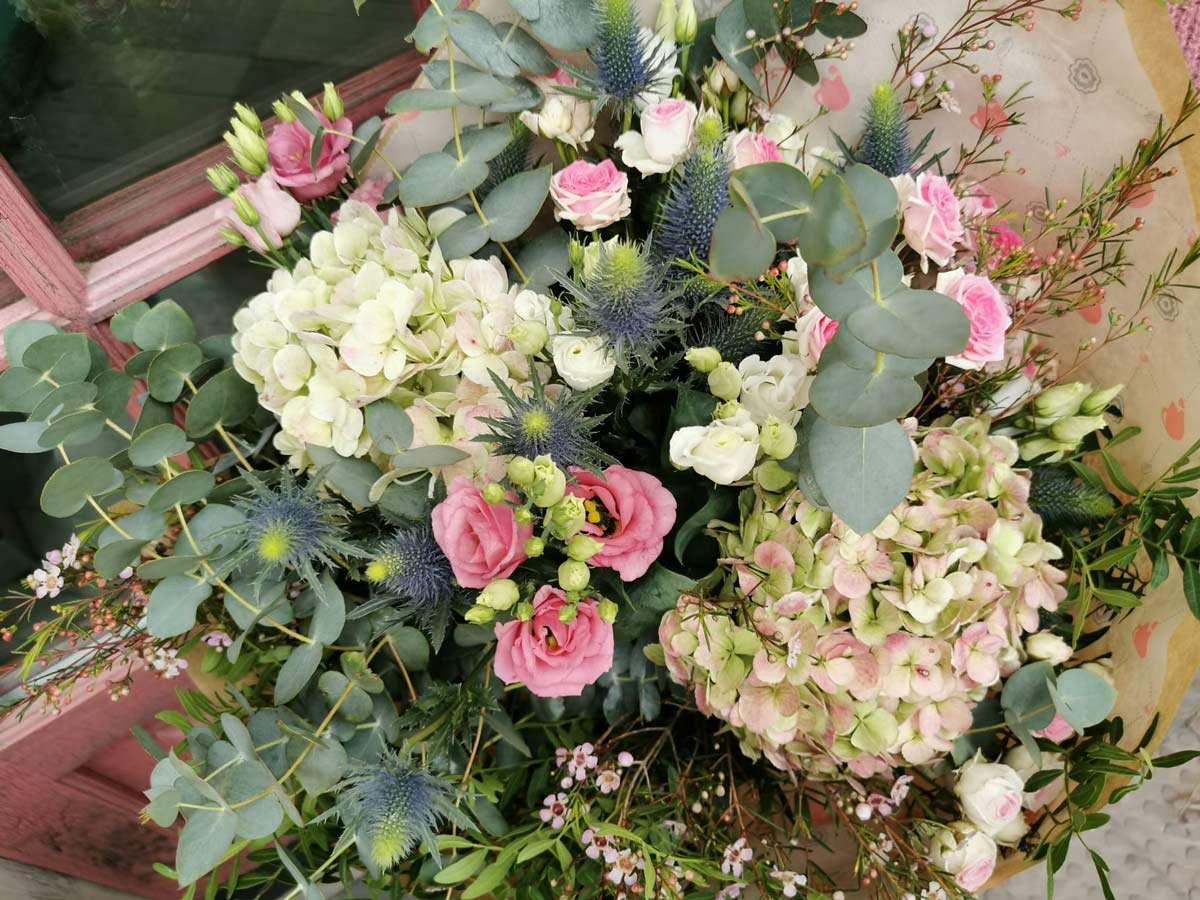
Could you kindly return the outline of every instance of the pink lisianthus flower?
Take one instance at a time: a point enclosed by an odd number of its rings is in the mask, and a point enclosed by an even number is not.
[[[343,117],[332,123],[320,112],[313,111],[315,116],[325,130],[316,166],[312,166],[313,135],[297,120],[277,123],[267,141],[271,171],[280,185],[288,188],[297,200],[304,201],[315,199],[332,193],[342,181],[349,166],[349,155],[347,151],[353,126],[349,118]],[[341,134],[330,134],[330,130]]]
[[[543,585],[533,597],[534,616],[527,622],[516,619],[495,625],[497,644],[494,664],[497,677],[507,684],[523,683],[533,694],[544,697],[576,696],[612,667],[614,638],[612,625],[601,620],[595,600],[589,599],[577,603],[575,619],[568,623],[560,620],[559,611],[567,602],[565,594],[555,586]]]
[[[967,344],[962,353],[946,358],[946,362],[959,368],[970,370],[982,368],[984,364],[1005,359],[1005,341],[1008,329],[1012,324],[1008,302],[987,278],[979,275],[967,275],[960,269],[939,274],[935,289],[959,303],[971,324]]]
[[[552,176],[550,190],[557,220],[567,220],[583,231],[594,231],[612,224],[630,214],[631,208],[627,174],[618,170],[610,159],[596,165],[580,158]]]
[[[623,581],[632,581],[642,576],[662,551],[663,539],[675,522],[676,502],[672,494],[652,475],[620,466],[609,466],[601,476],[577,467],[570,470],[576,481],[566,489],[569,494],[580,497],[596,506],[582,530],[603,545],[603,549],[588,561],[590,565],[614,569]]]
[[[286,191],[282,189],[271,174],[267,172],[256,180],[239,188],[240,193],[254,206],[259,218],[258,226],[247,225],[232,209],[226,216],[226,222],[241,233],[251,247],[261,253],[280,247],[286,237],[292,233],[300,223],[302,212],[301,204]]]
[[[493,505],[487,502],[477,488],[465,478],[459,477],[452,482],[445,500],[437,505],[432,512],[432,522],[435,539],[449,561],[458,584],[468,588],[484,588],[493,580],[508,577],[526,557],[523,544],[533,535],[532,523],[522,525],[516,522],[514,509],[503,503]]]

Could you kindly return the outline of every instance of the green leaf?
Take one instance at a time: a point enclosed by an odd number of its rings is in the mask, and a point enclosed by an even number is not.
[[[176,553],[170,556],[153,559],[141,564],[137,570],[138,577],[144,580],[152,581],[178,575],[184,575],[196,570],[202,564],[202,557],[198,556]]]
[[[779,10],[780,4],[775,0],[743,0],[744,11],[749,27],[755,31],[756,37],[760,39],[767,38],[778,34],[781,26]]]
[[[1195,618],[1200,619],[1200,565],[1193,561],[1181,560],[1180,563],[1182,571],[1185,598],[1190,611]]]
[[[53,333],[36,340],[25,349],[22,358],[22,365],[38,373],[46,380],[62,385],[87,379],[91,366],[86,337],[78,333]]]
[[[385,454],[395,454],[407,449],[410,445],[413,437],[413,427],[411,421],[402,407],[387,398],[383,398],[372,403],[363,408],[366,427],[376,447]]]
[[[467,157],[460,161],[455,156],[435,151],[419,157],[406,169],[400,184],[400,199],[406,206],[425,207],[448,203],[465,195],[484,182],[488,174],[487,164]]]
[[[533,858],[551,849],[558,839],[552,837],[531,841],[524,846],[517,856],[517,863],[521,863]]]
[[[747,88],[759,98],[763,98],[763,91],[754,69],[761,60],[752,40],[747,39],[746,32],[751,29],[742,0],[731,0],[718,15],[715,27],[713,42],[721,56]]]
[[[433,879],[436,883],[446,885],[456,884],[469,878],[477,872],[484,864],[488,855],[488,850],[477,850],[462,857],[445,867],[435,874]]]
[[[464,155],[478,161],[488,162],[505,149],[513,140],[512,128],[506,123],[480,126],[465,129],[460,133],[458,141],[461,145]],[[457,157],[457,145],[455,139],[451,138],[443,147],[443,153]]]
[[[713,233],[709,259],[710,270],[713,277],[723,282],[742,281],[752,281],[769,268],[774,258],[776,244],[774,236],[747,208],[735,206],[723,211],[718,218]]]
[[[246,519],[238,509],[218,503],[210,503],[195,514],[189,524],[189,531],[195,546],[188,542],[188,548],[207,556],[218,557],[236,550],[242,543],[242,535],[240,527]]]
[[[570,264],[569,255],[569,240],[565,231],[558,227],[552,227],[541,233],[525,244],[517,255],[517,261],[527,279],[526,286],[533,291],[545,291],[556,282],[557,274],[567,272]]]
[[[179,473],[159,487],[150,497],[146,507],[156,511],[165,511],[177,504],[185,506],[197,502],[206,498],[215,485],[215,478],[210,471],[193,469]]]
[[[134,336],[137,322],[150,310],[150,305],[144,301],[137,301],[120,309],[109,321],[110,330],[117,339],[126,343],[134,343]]]
[[[928,368],[932,359],[914,360],[876,352],[865,346],[844,328],[839,328],[822,354],[819,370],[810,390],[810,406],[826,421],[834,425],[859,428],[881,425],[904,415],[920,401],[923,392],[913,377]]]
[[[464,101],[457,92],[447,90],[431,89],[406,89],[392,96],[385,108],[385,112],[392,115],[405,112],[447,109],[461,105]]]
[[[195,624],[197,609],[202,602],[211,596],[212,588],[206,581],[185,575],[176,575],[167,578],[155,586],[150,596],[147,611],[146,628],[154,637],[168,638],[187,633]]]
[[[982,749],[988,755],[999,749],[999,726],[1004,720],[999,700],[995,697],[982,699],[974,708],[971,728],[955,741],[952,751],[952,757],[955,765],[960,765],[975,755],[976,751]]]
[[[94,559],[94,566],[98,575],[105,578],[115,578],[122,570],[131,565],[140,558],[141,551],[146,542],[136,538],[122,539],[106,544],[95,552]]]
[[[348,764],[347,754],[342,745],[329,733],[324,733],[320,739],[312,743],[312,747],[296,771],[296,776],[307,793],[314,796],[327,793],[341,780]],[[294,742],[289,742],[288,747],[289,756],[294,759],[299,756],[300,748],[310,743],[298,739]]]
[[[646,628],[655,625],[667,610],[674,608],[682,594],[695,589],[695,581],[691,578],[668,569],[655,562],[643,577],[627,585],[628,605],[624,605],[616,623],[616,630],[619,637],[632,639],[643,633]]]
[[[429,445],[400,452],[391,457],[391,465],[394,471],[401,472],[440,467],[453,464],[467,458],[468,454],[464,451],[448,445]]]
[[[422,54],[428,54],[446,39],[448,32],[444,14],[438,4],[433,4],[422,14],[409,38]]]
[[[0,373],[0,412],[16,412],[28,414],[34,410],[40,401],[54,390],[51,384],[43,378],[42,374],[27,367],[11,366]]]
[[[143,350],[162,350],[178,344],[191,343],[195,338],[195,327],[191,318],[174,300],[165,300],[152,307],[137,320],[133,330],[133,342]]]
[[[811,419],[807,434],[807,447],[817,485],[833,511],[842,518],[857,532],[864,534],[876,527],[905,497],[912,480],[913,460],[911,445],[907,434],[898,422],[892,421],[867,428],[850,428],[829,423],[813,411],[806,411],[804,418]]]
[[[831,268],[831,276],[840,281],[888,249],[897,231],[896,192],[889,179],[863,165],[854,165],[840,175],[829,175],[823,178],[814,193],[813,214],[803,220],[799,250],[810,266]]]
[[[1185,750],[1157,757],[1152,760],[1154,767],[1160,769],[1178,767],[1200,757],[1200,751],[1196,750]]]
[[[503,181],[490,191],[482,204],[486,220],[485,227],[491,239],[499,242],[513,240],[525,233],[542,207],[548,194],[552,168],[547,165],[533,170],[519,173]]]
[[[1061,673],[1057,679],[1055,702],[1058,713],[1079,732],[1104,720],[1110,713],[1117,699],[1117,692],[1102,676],[1081,668],[1075,668]]]
[[[454,43],[478,66],[485,71],[507,77],[516,76],[520,70],[510,56],[490,20],[479,13],[464,9],[457,9],[445,15],[445,24]]]
[[[438,235],[437,241],[446,259],[458,259],[465,258],[473,254],[487,243],[488,239],[487,231],[476,213],[471,212],[453,223]]]
[[[15,367],[27,365],[24,361],[24,354],[27,348],[40,339],[47,336],[62,333],[60,328],[52,323],[38,320],[26,320],[13,323],[5,328],[3,333],[5,352],[9,366]]]
[[[461,894],[462,900],[475,900],[489,895],[496,888],[502,884],[512,868],[513,859],[499,859],[485,867],[468,887]]]
[[[202,384],[187,407],[185,426],[188,436],[196,438],[202,437],[216,430],[217,425],[228,427],[240,424],[252,415],[257,405],[257,397],[253,386],[243,380],[234,369],[224,369]]]
[[[172,423],[166,423],[146,430],[135,439],[128,450],[129,459],[135,466],[146,467],[155,467],[165,459],[185,452],[195,446],[186,437],[183,431]]]
[[[382,119],[378,116],[372,116],[362,122],[355,128],[354,133],[357,140],[353,141],[350,148],[350,167],[352,175],[356,179],[361,178],[363,172],[371,161],[373,152],[377,145],[382,133]]]
[[[387,630],[387,636],[397,654],[409,672],[417,672],[424,671],[428,666],[430,655],[430,648],[429,643],[422,632],[415,628],[403,625],[397,625]]]
[[[1001,695],[1001,702],[1006,712],[1011,712],[1018,717],[1026,728],[1032,731],[1046,728],[1055,716],[1055,705],[1051,690],[1055,678],[1053,666],[1045,660],[1025,665],[1012,674],[1005,683]]]
[[[76,514],[88,501],[89,497],[96,498],[115,490],[121,486],[124,480],[122,474],[114,468],[107,459],[96,457],[87,457],[75,461],[56,470],[45,483],[41,495],[41,507],[48,515],[58,518],[64,518]]]
[[[717,487],[709,497],[703,506],[682,523],[676,533],[673,545],[673,550],[676,560],[683,566],[687,548],[701,533],[713,519],[720,519],[730,516],[737,508],[736,493]]]
[[[510,59],[521,69],[538,75],[549,76],[556,70],[557,64],[553,58],[534,37],[514,23],[496,22],[493,27],[500,38]]]
[[[768,227],[778,242],[793,241],[800,237],[803,219],[810,213],[813,201],[813,190],[806,176],[797,167],[781,162],[768,162],[739,168],[731,177],[734,184],[731,198],[736,205],[746,205],[747,199],[763,224]]]
[[[96,410],[71,413],[56,419],[48,426],[39,439],[44,448],[49,449],[58,445],[75,446],[93,441],[103,432],[105,421],[104,416]]]
[[[541,40],[552,47],[563,50],[586,50],[593,46],[596,39],[596,24],[591,0],[510,0],[510,5],[526,20],[534,34]]]
[[[336,642],[345,625],[346,615],[345,601],[342,593],[328,572],[321,574],[313,589],[317,602],[309,630],[309,636],[320,643],[329,644]]]
[[[39,453],[44,452],[48,449],[40,444],[39,440],[48,427],[45,422],[34,421],[11,423],[0,427],[0,450],[19,453]]]
[[[369,506],[373,505],[369,498],[370,488],[381,475],[379,469],[367,459],[341,457],[331,449],[309,444],[306,449],[308,454],[318,468],[325,482],[331,485],[335,490],[352,503],[358,506]]]
[[[325,647],[319,643],[306,643],[292,649],[281,667],[277,677],[274,692],[274,703],[278,706],[288,703],[295,699],[311,680],[321,662]]]
[[[118,419],[126,412],[133,386],[133,379],[122,371],[110,369],[101,373],[94,381],[98,389],[94,405],[110,419]]]
[[[99,391],[97,384],[89,382],[74,382],[52,390],[31,410],[30,419],[40,421],[52,421],[77,411],[92,410]]]
[[[485,713],[485,719],[491,727],[503,740],[520,753],[527,758],[531,757],[531,751],[508,715],[503,709],[496,708]]]
[[[821,6],[823,11],[816,21],[816,29],[828,37],[854,38],[860,36],[866,32],[867,26],[863,19],[847,9],[840,9],[837,4],[825,3]]]
[[[164,402],[175,402],[182,392],[185,384],[185,379],[203,360],[203,353],[195,343],[185,343],[169,347],[158,354],[151,362],[147,372],[147,383],[150,395],[155,399]]]

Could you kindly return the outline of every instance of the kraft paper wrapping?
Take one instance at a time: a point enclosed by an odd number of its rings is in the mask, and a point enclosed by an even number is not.
[[[1189,77],[1166,7],[1152,0],[1087,0],[1080,20],[1074,23],[1049,14],[1036,16],[1034,31],[994,28],[995,51],[976,54],[981,74],[1003,73],[1002,95],[1027,81],[1033,99],[1022,105],[1023,124],[1003,130],[1000,145],[1026,173],[999,176],[988,184],[1019,215],[1044,216],[1044,188],[1055,198],[1076,196],[1084,173],[1098,179],[1166,114],[1175,114]],[[1148,310],[1154,331],[1124,339],[1102,352],[1080,375],[1098,384],[1125,383],[1123,424],[1140,425],[1143,434],[1119,449],[1134,483],[1149,481],[1200,435],[1200,316],[1179,302],[1163,300]],[[1200,664],[1200,625],[1188,612],[1177,573],[1134,612],[1114,624],[1100,651],[1112,653],[1121,695],[1114,713],[1124,718],[1128,737],[1139,738],[1157,712],[1161,720],[1153,747],[1161,740]],[[917,13],[946,28],[964,8],[964,0],[862,0],[857,11],[870,25],[867,34],[856,40],[848,61],[821,62],[822,80],[813,88],[796,80],[778,108],[800,122],[809,119],[821,104],[831,112],[813,126],[810,142],[834,147],[831,129],[851,140],[858,134],[862,105],[872,84],[892,77],[895,31]],[[1126,289],[1110,288],[1104,305],[1070,315],[1060,323],[1056,339],[1069,359],[1077,342],[1105,332],[1108,309],[1133,310],[1147,275],[1157,269],[1168,249],[1183,245],[1196,234],[1200,195],[1200,138],[1173,153],[1181,174],[1138,202],[1145,226],[1131,250]],[[957,148],[959,141],[970,143],[987,117],[1001,115],[998,105],[985,106],[978,76],[959,69],[953,76],[961,113],[940,110],[926,117],[914,130],[918,136],[935,126],[934,148]],[[423,113],[394,117],[387,127],[384,153],[400,167],[424,152],[441,149],[452,133],[447,113]],[[471,6],[493,19],[514,18],[505,0],[480,0]],[[1019,858],[1002,866],[996,880],[1002,880],[1025,866]],[[699,0],[700,15],[715,15],[722,0]],[[653,23],[655,0],[642,0],[645,24]]]

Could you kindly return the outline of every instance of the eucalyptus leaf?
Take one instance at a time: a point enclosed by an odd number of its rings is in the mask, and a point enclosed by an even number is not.
[[[1054,718],[1055,705],[1051,690],[1056,678],[1053,667],[1049,662],[1039,661],[1023,666],[1007,678],[1001,694],[1001,702],[1006,712],[1015,716],[1031,731],[1046,728]]]
[[[86,336],[78,333],[53,333],[38,339],[25,348],[21,358],[22,365],[37,372],[46,380],[62,385],[85,380],[90,372],[91,363]]]
[[[747,88],[759,98],[763,98],[763,89],[754,70],[761,61],[753,40],[746,36],[751,29],[742,0],[731,0],[722,10],[716,20],[713,42],[721,56]]]
[[[366,427],[375,446],[385,454],[394,454],[405,450],[410,446],[413,436],[413,425],[403,408],[386,398],[375,401],[363,408]]]
[[[1082,731],[1105,720],[1111,712],[1117,698],[1117,691],[1104,677],[1083,668],[1074,668],[1061,673],[1057,678],[1054,698],[1056,711],[1077,731]]]
[[[445,15],[445,24],[452,40],[477,66],[490,73],[508,77],[517,75],[520,69],[510,56],[500,36],[487,17],[467,9],[456,9]]]
[[[430,657],[430,648],[429,643],[424,634],[415,628],[404,625],[398,625],[391,628],[386,632],[388,640],[405,667],[410,672],[418,672],[423,671],[427,668]]]
[[[907,434],[898,422],[892,421],[868,428],[850,428],[829,423],[812,410],[806,410],[804,416],[810,419],[807,445],[815,480],[833,512],[845,520],[859,534],[870,533],[905,497],[912,480],[913,462],[911,444]]]
[[[487,231],[476,213],[471,212],[454,222],[437,236],[437,241],[445,258],[450,259],[458,259],[465,258],[473,254],[487,243],[488,239]]]
[[[0,426],[0,450],[18,453],[43,453],[48,449],[38,442],[48,427],[45,422],[37,421],[16,422]]]
[[[510,0],[510,5],[524,17],[535,35],[542,41],[551,46],[563,50],[585,50],[592,47],[596,39],[595,17],[591,0]]]
[[[501,241],[513,240],[524,234],[538,214],[548,195],[552,168],[547,165],[533,170],[519,173],[503,181],[490,191],[482,203],[485,219],[485,227],[492,240]]]
[[[274,701],[277,706],[288,703],[295,699],[311,680],[320,664],[324,650],[323,644],[314,642],[303,644],[292,649],[281,667],[276,680],[274,695]]]
[[[171,638],[186,633],[195,625],[197,609],[202,602],[210,597],[213,589],[206,581],[185,575],[174,575],[160,582],[151,593],[148,604],[146,626],[151,635],[158,638]]]
[[[797,240],[801,233],[802,223],[812,210],[813,190],[806,176],[797,167],[781,162],[768,162],[746,166],[737,170],[731,177],[733,184],[731,199],[736,204],[749,202],[763,224],[771,231],[776,240],[781,242]]]
[[[139,467],[155,467],[165,459],[184,453],[195,445],[186,438],[183,431],[173,423],[165,423],[142,432],[132,443],[128,451],[130,462]]]
[[[143,350],[162,350],[178,344],[191,343],[195,338],[195,326],[190,316],[174,300],[165,300],[152,307],[138,318],[133,330],[133,342]]]
[[[6,357],[9,365],[14,367],[26,365],[24,361],[24,355],[27,348],[40,339],[47,336],[62,333],[59,327],[50,322],[35,319],[13,322],[4,328],[3,335]]]
[[[25,367],[11,366],[0,373],[0,412],[16,412],[26,414],[31,413],[42,399],[51,393],[54,389],[41,373]]]
[[[63,385],[52,390],[41,399],[29,414],[31,420],[50,421],[74,412],[94,409],[99,389],[97,385],[91,382],[76,382]]]
[[[41,508],[49,515],[59,518],[64,518],[75,514],[92,498],[98,498],[119,488],[123,483],[123,476],[105,459],[97,457],[86,457],[70,463],[54,471],[43,486],[41,497]]]
[[[712,277],[725,282],[742,281],[752,281],[768,269],[774,259],[776,243],[773,235],[750,210],[744,207],[733,206],[723,211],[718,218],[713,233],[709,261]]]
[[[197,438],[202,437],[216,430],[217,426],[230,427],[240,424],[252,415],[257,406],[257,397],[253,386],[244,380],[232,369],[224,369],[202,384],[188,405],[185,422],[185,427],[188,435]]]
[[[109,327],[114,337],[125,343],[134,343],[135,328],[138,322],[150,309],[150,305],[144,301],[138,301],[123,307],[109,320]]]
[[[179,831],[175,866],[180,887],[185,887],[193,883],[220,864],[236,836],[238,820],[237,814],[226,807],[214,810],[204,809],[190,810],[185,826]]]
[[[570,266],[569,249],[569,238],[562,228],[556,226],[543,231],[525,244],[517,254],[517,261],[526,279],[526,285],[530,290],[545,291],[556,282],[558,274],[567,272]]]
[[[151,396],[162,402],[175,402],[183,391],[185,380],[203,361],[203,353],[195,343],[182,343],[165,349],[152,359],[147,372],[147,385]]]
[[[406,206],[423,207],[444,204],[463,196],[483,183],[487,179],[488,169],[486,163],[466,157],[462,161],[446,153],[434,152],[418,157],[404,173],[400,186],[400,199]]]
[[[164,511],[177,504],[186,506],[200,501],[206,498],[215,485],[215,479],[211,472],[206,470],[194,469],[179,473],[163,484],[151,495],[147,505],[151,510]]]

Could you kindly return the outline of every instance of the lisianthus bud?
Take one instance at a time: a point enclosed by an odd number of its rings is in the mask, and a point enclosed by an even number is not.
[[[549,338],[549,333],[547,328],[543,323],[534,321],[518,321],[507,333],[517,351],[527,356],[533,356],[540,352],[545,346]]]
[[[534,609],[531,603],[522,600],[517,606],[515,612],[516,618],[521,621],[530,621],[534,614]]]
[[[726,400],[737,400],[741,390],[741,376],[737,369],[731,362],[720,362],[708,375],[708,386],[711,393],[721,399]]]
[[[529,524],[533,518],[532,514],[528,508],[521,507],[514,510],[514,518],[517,523],[523,525]]]
[[[235,103],[234,107],[237,118],[251,129],[261,133],[262,125],[260,118],[252,108],[242,103]]]
[[[760,446],[764,453],[776,459],[786,459],[795,449],[797,441],[797,434],[795,428],[788,424],[781,421],[773,415],[769,415],[760,430]]]
[[[1059,420],[1050,427],[1050,436],[1058,441],[1072,445],[1077,444],[1090,434],[1105,427],[1107,423],[1102,414],[1093,416],[1069,416]]]
[[[208,169],[206,175],[215,190],[224,195],[232,194],[239,187],[239,181],[235,173],[225,163],[221,163]]]
[[[247,242],[243,235],[234,229],[223,227],[218,229],[218,234],[226,241],[236,246],[246,246]]]
[[[256,164],[258,170],[251,174],[260,174],[267,169],[269,163],[268,146],[261,132],[250,127],[239,119],[232,119],[231,126],[235,141],[242,153]]]
[[[339,94],[335,86],[332,82],[327,82],[323,84],[322,109],[326,117],[331,121],[335,121],[341,118],[344,114],[344,106]]]
[[[532,484],[536,477],[534,463],[526,457],[516,456],[511,459],[507,467],[508,478],[516,485],[523,487]]]
[[[550,532],[559,539],[565,541],[569,540],[578,533],[586,520],[587,513],[583,498],[573,495],[562,497],[550,511],[549,520]]]
[[[502,611],[508,610],[519,601],[520,597],[518,586],[511,579],[496,579],[488,584],[477,597],[476,604],[493,610]]]
[[[248,226],[253,227],[259,224],[260,218],[257,211],[252,203],[239,191],[235,191],[231,197],[234,209],[239,218]]]
[[[597,612],[603,622],[611,625],[617,617],[618,611],[618,607],[616,603],[610,599],[606,598],[602,598],[597,605]]]
[[[527,557],[533,558],[540,557],[545,552],[545,543],[542,538],[534,536],[528,539],[523,546],[524,551]]]
[[[560,564],[558,571],[558,582],[561,588],[566,591],[581,591],[587,587],[590,581],[590,570],[585,563],[574,560],[568,560]]]
[[[714,409],[713,416],[714,420],[729,419],[735,417],[742,405],[736,400],[729,400],[718,404]]]
[[[552,506],[562,499],[565,493],[566,480],[564,474],[547,454],[538,457],[534,460],[535,474],[535,479],[528,492],[530,497],[536,505],[545,508]]]
[[[312,105],[304,93],[298,90],[294,90],[286,97],[290,97],[290,100],[314,111]]]
[[[697,371],[703,374],[710,374],[722,361],[720,350],[713,347],[694,347],[687,350],[685,356],[686,361]]]
[[[493,505],[503,502],[505,498],[505,493],[502,485],[496,482],[490,482],[482,489],[481,493],[486,502]]]
[[[1044,391],[1034,399],[1033,404],[1036,415],[1039,419],[1048,419],[1052,421],[1077,414],[1081,405],[1091,392],[1090,385],[1079,382],[1074,382],[1055,386]]]
[[[1092,392],[1086,397],[1080,407],[1080,412],[1085,415],[1097,415],[1103,413],[1111,404],[1123,389],[1124,384],[1118,384],[1108,388]]]
[[[749,111],[750,95],[745,85],[740,85],[730,101],[730,118],[733,123],[740,126],[746,124],[749,118]]]
[[[1028,637],[1025,642],[1025,649],[1029,657],[1034,660],[1044,660],[1056,665],[1066,662],[1072,655],[1072,649],[1063,638],[1049,631],[1040,631]]]
[[[765,490],[771,492],[781,492],[794,483],[794,477],[777,462],[773,458],[761,462],[755,469],[755,480]]]
[[[585,245],[576,239],[571,237],[569,244],[569,259],[572,270],[576,277],[580,278],[584,277],[585,266],[586,262],[585,253]]]
[[[475,624],[486,624],[494,620],[496,615],[496,611],[485,606],[478,606],[473,606],[464,613],[464,619],[468,622]]]
[[[274,113],[281,122],[293,122],[296,118],[295,114],[284,99],[278,99],[273,102],[272,107]]]
[[[575,621],[578,615],[578,610],[576,605],[568,603],[560,607],[558,611],[558,618],[560,622],[569,624]]]
[[[586,562],[602,550],[604,545],[594,538],[588,535],[577,533],[569,542],[567,546],[567,555],[574,560]]]
[[[674,37],[676,42],[681,45],[686,45],[694,42],[698,31],[698,17],[693,0],[680,0],[676,13]]]
[[[1020,457],[1024,460],[1033,460],[1045,457],[1061,458],[1061,454],[1074,449],[1074,445],[1057,441],[1050,438],[1038,435],[1020,441]]]
[[[722,92],[732,93],[740,83],[738,77],[731,67],[722,60],[718,60],[711,70],[707,82],[709,87],[718,94]]]
[[[655,22],[655,32],[664,40],[674,40],[677,14],[677,6],[675,0],[660,0]]]

